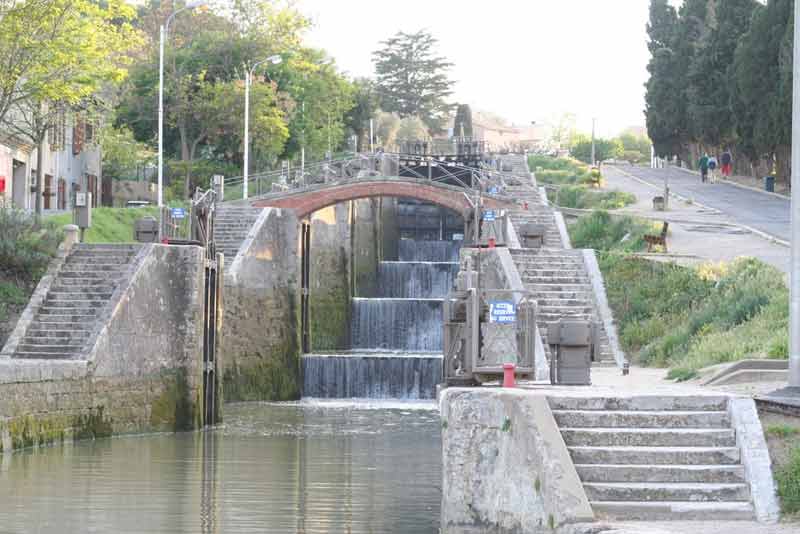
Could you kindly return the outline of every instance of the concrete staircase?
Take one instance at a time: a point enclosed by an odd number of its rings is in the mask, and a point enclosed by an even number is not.
[[[525,287],[533,292],[538,304],[537,323],[541,332],[546,332],[548,324],[563,319],[587,320],[597,324],[599,328],[599,361],[611,363],[615,362],[608,338],[596,308],[593,292],[580,250],[545,248],[541,249],[520,249],[511,251],[512,255]]]
[[[263,209],[246,206],[238,206],[224,205],[216,212],[215,227],[214,232],[217,252],[222,252],[226,259],[226,264],[230,264],[237,254],[240,247],[261,213]]]
[[[753,520],[754,512],[736,438],[727,410],[728,398],[705,396],[654,396],[623,398],[588,397],[584,398],[549,398],[550,405],[594,511],[598,517],[619,520]]]
[[[81,359],[88,349],[88,344],[99,317],[108,305],[114,291],[124,279],[133,258],[140,249],[141,245],[89,245],[79,244],[74,247],[62,266],[13,355],[14,358],[40,359]]]

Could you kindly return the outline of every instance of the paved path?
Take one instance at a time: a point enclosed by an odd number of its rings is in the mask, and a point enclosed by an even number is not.
[[[750,256],[755,257],[787,273],[789,269],[789,248],[769,240],[762,236],[732,225],[743,224],[750,226],[735,215],[715,210],[708,210],[694,203],[690,204],[673,198],[670,203],[670,209],[665,212],[655,212],[652,207],[652,198],[662,193],[663,183],[650,179],[642,181],[639,177],[650,170],[625,166],[621,167],[605,166],[603,171],[607,190],[620,190],[632,193],[637,197],[636,203],[617,211],[633,215],[670,221],[670,234],[668,240],[670,252],[695,257],[664,257],[664,259],[684,264],[693,264],[711,261],[715,262],[730,261],[740,256]],[[739,188],[722,184],[700,184],[707,188]],[[742,189],[743,192],[772,199],[770,195]],[[672,171],[693,178],[687,172],[673,169]]]
[[[669,179],[670,190],[677,194],[723,212],[737,223],[749,226],[786,241],[790,241],[790,200],[724,183],[701,183],[699,176],[677,168],[653,169],[635,166],[620,168],[625,172],[629,173],[655,186],[663,188],[665,176]]]

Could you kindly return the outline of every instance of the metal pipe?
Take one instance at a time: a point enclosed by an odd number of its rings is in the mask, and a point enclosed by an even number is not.
[[[800,76],[794,76],[793,83],[792,134],[791,206],[791,219],[792,229],[790,273],[791,278],[790,287],[790,330],[789,363],[789,387],[800,387],[800,195]],[[800,2],[795,2],[794,51],[793,60],[794,72],[800,72]]]

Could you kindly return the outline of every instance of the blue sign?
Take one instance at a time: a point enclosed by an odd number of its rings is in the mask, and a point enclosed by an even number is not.
[[[174,219],[182,219],[186,217],[186,210],[183,208],[171,208],[171,217]]]
[[[498,193],[498,189],[497,186],[491,186],[488,192],[491,194],[496,194]]]
[[[495,323],[508,324],[515,323],[516,319],[516,304],[512,301],[490,301],[490,323]]]
[[[485,210],[483,214],[483,220],[489,222],[495,221],[496,220],[495,211],[493,210]]]

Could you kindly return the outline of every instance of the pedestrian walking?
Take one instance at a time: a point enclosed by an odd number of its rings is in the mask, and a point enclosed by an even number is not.
[[[701,182],[706,182],[707,181],[709,166],[709,157],[707,153],[704,153],[702,157],[699,160],[698,165],[700,170],[701,176]]]
[[[710,156],[708,161],[708,165],[710,181],[711,183],[715,183],[715,172],[717,168],[718,164],[717,160],[714,156]]]
[[[726,150],[720,157],[722,175],[727,178],[731,176],[732,170],[732,155],[730,151]]]

